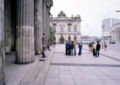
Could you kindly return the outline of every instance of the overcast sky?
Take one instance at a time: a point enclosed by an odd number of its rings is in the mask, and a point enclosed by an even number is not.
[[[53,6],[51,10],[52,15],[54,16],[52,17],[56,17],[61,10],[63,10],[69,18],[70,16],[71,18],[72,13],[75,17],[75,15],[80,14],[81,16],[82,21],[81,24],[81,31],[82,35],[97,36],[101,36],[102,34],[101,30],[102,32],[101,23],[102,19],[106,18],[115,17],[120,17],[120,12],[118,13],[115,12],[115,10],[120,10],[120,0],[53,0]]]

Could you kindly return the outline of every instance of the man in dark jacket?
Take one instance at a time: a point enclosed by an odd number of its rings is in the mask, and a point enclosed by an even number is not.
[[[65,44],[66,51],[66,55],[69,55],[69,43],[70,42],[66,41],[66,46]]]
[[[101,46],[99,43],[99,41],[97,41],[96,50],[96,57],[100,56],[99,55],[99,53]]]
[[[81,55],[82,53],[82,43],[79,43],[78,45],[79,51],[78,55]]]

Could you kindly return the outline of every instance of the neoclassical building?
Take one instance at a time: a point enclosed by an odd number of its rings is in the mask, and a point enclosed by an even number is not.
[[[69,40],[80,42],[81,40],[81,19],[79,15],[75,17],[67,17],[65,13],[62,11],[57,15],[59,16],[55,17],[52,17],[50,23],[51,26],[55,32],[56,43],[64,43],[66,41],[71,41]]]
[[[43,33],[46,33],[47,37],[49,37],[49,24],[50,18],[49,20],[50,13],[50,9],[53,4],[53,1],[51,0],[0,0],[0,85],[4,85],[5,83],[4,63],[5,61],[5,52],[7,52],[9,53],[13,51],[15,52],[16,60],[14,61],[18,64],[23,64],[30,63],[34,62],[34,55],[37,54],[39,55],[41,53],[42,47],[42,42],[41,40]]]

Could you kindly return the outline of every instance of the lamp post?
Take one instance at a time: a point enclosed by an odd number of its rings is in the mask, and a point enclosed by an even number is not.
[[[113,10],[115,11],[111,11],[106,14],[102,20],[102,38],[105,43],[105,35],[107,35],[107,33],[110,33],[108,32],[110,31],[106,32],[106,34],[104,32],[105,28],[105,24],[104,21],[108,15],[112,14],[114,12],[118,13],[119,11],[120,13],[120,10]],[[112,19],[110,19],[110,27],[112,27]]]

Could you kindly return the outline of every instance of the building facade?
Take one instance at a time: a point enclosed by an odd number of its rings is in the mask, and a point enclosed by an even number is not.
[[[39,55],[41,53],[42,49],[42,41],[41,41],[43,33],[45,33],[49,38],[49,23],[50,9],[53,4],[53,1],[51,0],[0,0],[0,85],[5,85],[5,79],[4,66],[5,56],[5,52],[9,53],[13,51],[15,51],[16,55],[16,58],[15,63],[19,64],[23,64],[30,63],[34,62],[34,55],[37,54]]]
[[[117,43],[120,43],[120,23],[118,24],[113,25],[111,30],[112,40],[113,41]]]
[[[55,32],[56,43],[64,43],[66,41],[70,41],[70,40],[79,42],[81,39],[81,30],[80,32],[81,28],[81,19],[79,15],[75,17],[67,17],[65,13],[62,11],[57,15],[59,16],[51,18],[51,21],[50,22],[51,26]]]
[[[114,25],[120,23],[120,19],[114,18],[107,18],[109,19],[104,19],[102,22],[102,33],[103,39],[104,41],[108,41],[108,42],[112,40],[112,37],[111,30],[113,26]]]

